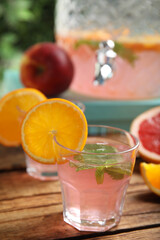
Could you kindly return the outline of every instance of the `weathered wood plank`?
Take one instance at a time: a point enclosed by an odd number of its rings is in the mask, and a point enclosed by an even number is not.
[[[84,235],[86,235],[86,239],[92,234],[88,232],[80,232],[63,221],[62,214],[60,210],[55,211],[50,214],[44,214],[47,213],[43,211],[40,216],[35,218],[31,218],[30,214],[28,214],[28,218],[16,220],[11,222],[5,222],[0,224],[0,239],[6,240],[7,239],[23,239],[28,240],[33,239],[42,239],[46,240],[51,239],[60,239],[60,238],[64,239]],[[133,231],[138,228],[151,228],[154,222],[154,227],[159,225],[160,227],[159,221],[159,217],[157,214],[147,215],[149,214],[140,215],[130,216],[123,216],[118,226],[112,229],[105,234],[112,234],[112,239],[118,232]],[[141,236],[144,236],[140,234],[140,238],[133,238],[136,239],[146,239]],[[147,225],[143,225],[144,219],[146,223],[147,221]],[[151,239],[155,239],[153,233]],[[128,232],[125,236],[129,237]],[[99,239],[104,239],[104,236],[101,238]],[[150,230],[151,234],[153,232]],[[131,237],[127,239],[132,239]]]
[[[0,200],[5,200],[10,199],[27,196],[31,196],[43,194],[56,192],[60,192],[60,185],[59,181],[40,181],[31,177],[25,172],[17,171],[19,172],[9,172],[1,173],[0,176]]]
[[[160,227],[154,227],[156,228],[146,229],[136,230],[134,231],[121,233],[109,236],[110,235],[103,236],[105,235],[98,237],[90,238],[90,240],[121,240],[137,239],[142,240],[142,239],[147,240],[159,240],[160,238]]]
[[[11,201],[0,201],[1,206],[0,213],[0,223],[19,220],[28,218],[28,217],[32,218],[46,215],[54,213],[61,212],[62,214],[62,205],[61,194],[60,194],[41,195],[43,196],[25,198],[21,199],[15,199]],[[159,200],[153,196],[148,195],[151,201],[143,200],[143,194],[140,203],[139,200],[139,196],[135,194],[128,194],[125,203],[123,213],[124,219],[127,221],[122,224],[127,227],[129,223],[126,219],[130,217],[133,218],[140,215],[141,221],[136,222],[136,226],[143,226],[148,225],[148,218],[144,218],[147,214],[149,218],[154,214],[155,218],[155,223],[152,218],[151,224],[156,224],[160,222],[160,217]]]
[[[41,217],[52,214],[54,213],[54,214],[58,213],[62,213],[62,203],[61,205],[55,204],[57,205],[51,204],[47,206],[40,207],[30,207],[30,208],[13,211],[7,212],[1,212],[0,215],[0,224],[4,222],[10,222],[20,220],[24,220],[29,218],[31,219],[36,217]]]
[[[36,194],[36,196],[17,198],[9,200],[0,201],[0,213],[3,213],[15,211],[26,209],[33,208],[43,207],[62,203],[62,197],[60,191],[59,193],[49,194],[45,194],[37,196]],[[1,214],[0,217],[1,219]]]
[[[36,211],[39,211],[38,208],[45,207],[43,208],[53,205],[58,205],[62,203],[62,197],[60,192],[56,193],[49,193],[32,196],[22,197],[17,198],[8,200],[1,200],[0,203],[0,221],[4,220],[4,218],[5,218],[7,222],[7,218],[9,219],[13,218],[14,212],[21,210],[27,211],[31,209],[35,208],[35,218],[37,216]],[[159,205],[160,201],[160,199],[156,196],[146,190],[146,191],[139,193],[127,193],[123,213],[123,215],[135,215],[141,213],[141,214],[148,213],[159,213],[160,211]],[[4,216],[1,215],[4,214]]]

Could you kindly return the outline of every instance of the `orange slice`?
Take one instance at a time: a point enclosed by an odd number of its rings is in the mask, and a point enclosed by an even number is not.
[[[21,127],[21,123],[24,116],[29,109],[41,101],[45,100],[46,98],[41,92],[35,89],[28,88],[24,88],[22,89],[18,89],[10,92],[6,95],[0,99],[0,143],[7,146],[17,146],[21,144],[21,133],[20,135]]]
[[[51,164],[55,163],[56,159],[56,155],[54,147],[54,135],[59,142],[66,147],[76,150],[82,150],[85,144],[87,137],[88,131],[86,118],[81,109],[71,102],[63,99],[57,98],[54,99],[50,99],[34,106],[26,115],[23,121],[22,126],[21,132],[22,138],[22,145],[25,152],[32,158],[40,163]]]
[[[141,174],[145,182],[151,191],[159,196],[160,196],[160,164],[146,163],[144,163],[144,162],[140,164],[140,168]]]

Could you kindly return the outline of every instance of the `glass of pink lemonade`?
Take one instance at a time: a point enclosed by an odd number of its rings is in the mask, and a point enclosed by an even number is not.
[[[63,202],[63,220],[81,231],[92,231],[103,232],[117,225],[121,217],[126,193],[133,170],[135,162],[137,149],[139,144],[136,138],[126,131],[116,128],[106,126],[90,125],[88,128],[88,136],[86,144],[84,148],[81,152],[66,148],[57,142],[56,137],[54,137],[58,160],[63,164],[58,164],[58,173],[61,186]]]
[[[31,176],[37,179],[47,181],[57,180],[58,179],[57,168],[57,164],[44,164],[37,162],[30,157],[26,154],[25,153],[26,170],[27,173]],[[73,102],[84,112],[85,110],[85,106],[82,102],[74,100]]]

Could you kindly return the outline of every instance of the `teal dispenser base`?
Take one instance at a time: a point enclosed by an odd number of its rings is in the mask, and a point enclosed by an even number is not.
[[[82,102],[84,103],[86,107],[85,114],[87,118],[88,123],[91,124],[98,124],[107,125],[124,129],[128,131],[129,131],[131,123],[136,116],[149,109],[158,106],[160,106],[160,99],[153,99],[151,100],[131,101],[87,101]]]

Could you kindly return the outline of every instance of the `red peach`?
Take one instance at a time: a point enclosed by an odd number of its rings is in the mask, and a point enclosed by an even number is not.
[[[73,77],[74,71],[73,65],[71,60],[66,51],[59,47],[56,43],[45,42],[43,43],[39,43],[32,46],[25,52],[21,62],[20,71],[20,78],[25,87],[35,88],[39,90],[48,96],[54,96],[59,94],[66,90],[70,85]]]

